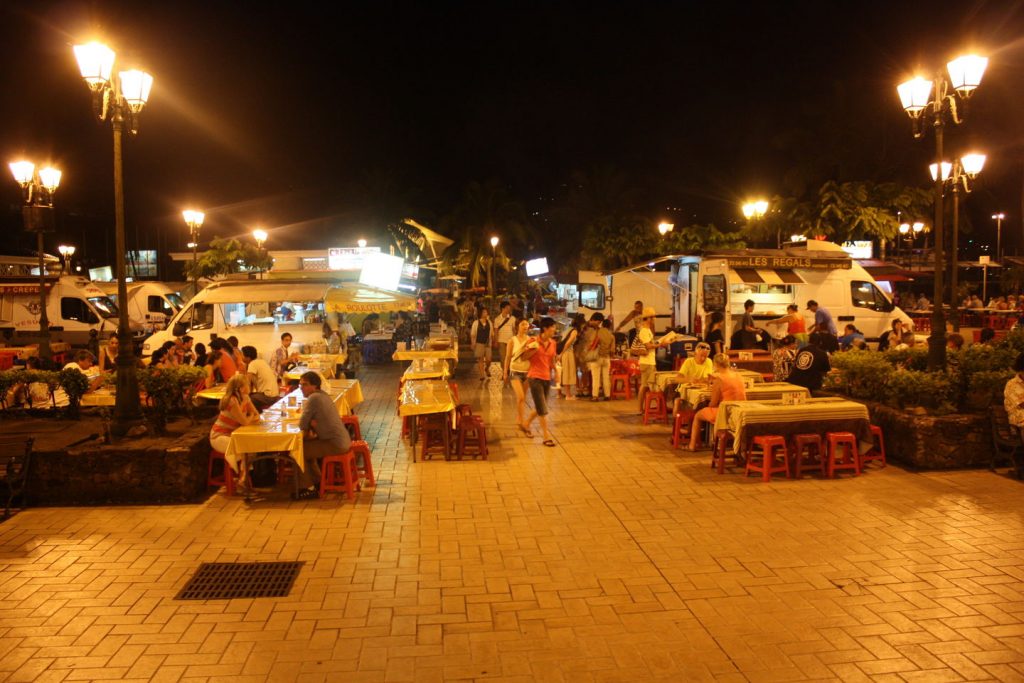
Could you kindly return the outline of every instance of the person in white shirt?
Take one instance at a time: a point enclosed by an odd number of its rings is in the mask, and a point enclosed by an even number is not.
[[[277,376],[266,361],[258,358],[258,352],[254,346],[244,346],[241,350],[243,357],[246,361],[246,370],[251,388],[250,399],[256,408],[261,411],[265,409],[277,401],[279,397],[279,389]]]
[[[1004,388],[1004,407],[1008,415],[1009,423],[1018,428],[1024,428],[1024,353],[1018,355],[1013,365],[1016,375],[1007,382]]]
[[[516,335],[516,321],[512,314],[512,307],[510,301],[502,301],[500,305],[500,312],[493,322],[494,328],[494,348],[498,349],[502,356],[500,360],[502,368],[506,365],[505,358],[509,348],[509,340]]]
[[[649,390],[657,390],[655,378],[656,374],[656,350],[668,339],[668,335],[661,340],[655,340],[654,331],[656,310],[649,306],[642,309],[641,320],[636,337],[630,349],[630,355],[637,356],[641,373],[640,380],[639,403],[641,413],[643,412],[646,395]]]
[[[63,369],[74,369],[79,371],[89,379],[90,385],[89,391],[96,390],[104,381],[99,369],[95,364],[95,359],[89,351],[83,349],[75,353],[75,360],[66,364]]]

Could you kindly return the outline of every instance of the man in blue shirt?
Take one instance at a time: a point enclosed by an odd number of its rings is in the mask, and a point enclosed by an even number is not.
[[[815,314],[815,322],[813,328],[810,332],[826,332],[834,336],[838,336],[837,331],[837,327],[829,311],[821,306],[814,300],[809,300],[806,308]]]

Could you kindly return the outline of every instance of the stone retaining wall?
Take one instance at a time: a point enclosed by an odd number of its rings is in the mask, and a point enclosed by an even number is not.
[[[206,427],[190,430],[177,439],[149,444],[128,442],[122,447],[110,446],[62,451],[33,451],[27,489],[30,506],[130,504],[168,504],[198,502],[210,495],[206,487],[208,459],[210,450]]]
[[[898,409],[868,401],[860,401],[868,407],[872,424],[882,427],[888,460],[919,469],[943,469],[988,466],[993,450],[990,419],[987,414],[950,415],[937,417],[924,414],[917,414],[911,409]]]

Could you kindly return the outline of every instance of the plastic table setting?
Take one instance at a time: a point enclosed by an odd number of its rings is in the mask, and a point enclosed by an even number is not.
[[[311,370],[321,370],[328,378],[332,378],[336,376],[336,367],[347,363],[347,353],[339,353],[335,354],[325,353],[316,353],[314,354],[299,354],[298,359],[299,365]]]
[[[113,407],[116,403],[116,391],[112,388],[106,387],[102,387],[84,394],[81,398],[79,405],[82,407]]]
[[[785,404],[781,401],[755,400],[723,402],[720,406],[714,428],[716,433],[721,430],[729,431],[734,436],[732,448],[734,453],[742,453],[753,437],[764,435],[780,435],[788,440],[794,435],[803,433],[852,432],[858,440],[860,449],[867,450],[872,446],[873,440],[867,407],[860,403],[840,398],[812,398],[796,404]]]
[[[655,382],[658,389],[662,391],[672,384],[679,384],[679,375],[677,371],[660,371],[655,374]],[[765,381],[762,373],[738,368],[733,370],[744,378],[745,384],[759,384]]]
[[[430,349],[416,350],[411,349],[395,351],[391,358],[396,361],[412,361],[420,359],[428,359],[449,360],[454,362],[458,362],[458,351],[452,347],[446,349],[434,350]]]
[[[339,407],[339,414],[344,415],[351,414],[356,406],[364,400],[359,380],[353,379],[341,379],[339,380],[328,380],[323,389]],[[213,387],[196,392],[196,397],[202,399],[210,401],[218,401],[224,396],[225,384],[218,384]],[[302,397],[301,390],[297,389],[288,394],[288,396]],[[276,402],[274,406],[279,406]]]
[[[244,488],[246,502],[251,502],[253,490],[248,486],[246,473],[254,461],[267,458],[277,459],[284,457],[291,460],[300,470],[305,471],[306,465],[303,449],[303,433],[299,427],[304,397],[301,390],[295,390],[284,397],[263,412],[259,423],[238,427],[233,432],[224,458],[239,475],[239,485]],[[333,388],[327,391],[341,416],[350,414],[349,399],[359,403],[363,398],[357,381],[350,380],[355,386]]]
[[[418,436],[417,416],[448,413],[454,430],[456,423],[456,403],[447,380],[439,379],[411,379],[403,383],[399,399],[399,416],[413,418],[410,433],[413,456],[413,462],[416,462],[416,443]],[[445,429],[444,434],[446,458],[450,451],[449,430]]]
[[[450,366],[445,360],[432,358],[420,358],[412,361],[409,366],[404,372],[402,376],[402,381],[425,379],[448,379],[451,375]]]
[[[810,399],[810,392],[807,388],[785,382],[763,382],[749,385],[745,388],[747,401],[781,401],[785,395],[797,394],[805,399]],[[691,385],[680,390],[680,395],[686,405],[691,408],[695,408],[711,400],[711,391],[706,385]]]

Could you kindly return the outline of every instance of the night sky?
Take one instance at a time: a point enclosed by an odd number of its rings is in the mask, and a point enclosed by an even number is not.
[[[60,232],[47,242],[77,244],[88,264],[108,263],[113,251],[111,128],[92,119],[90,97],[78,74],[70,45],[100,36],[122,57],[154,74],[154,89],[137,137],[125,140],[128,246],[182,250],[188,236],[179,212],[189,204],[207,209],[204,237],[246,235],[257,225],[270,231],[270,248],[346,246],[380,228],[366,223],[365,188],[386,182],[419,221],[432,226],[455,206],[468,181],[498,179],[532,211],[541,211],[562,195],[571,172],[611,165],[640,189],[653,219],[668,206],[676,224],[738,221],[738,202],[752,194],[793,194],[828,180],[896,180],[926,186],[934,139],[914,140],[894,87],[917,70],[932,72],[971,47],[991,57],[990,68],[963,125],[947,133],[948,155],[977,147],[991,156],[967,210],[981,239],[995,232],[989,213],[1005,210],[1004,240],[1020,247],[1024,158],[1024,9],[1021,2],[577,3],[340,3],[327,10],[311,3],[216,3],[7,2],[0,11],[0,47],[4,60],[0,146],[5,162],[20,156],[54,160],[66,173],[57,200]],[[3,185],[3,229],[20,238],[19,192],[12,180]]]

